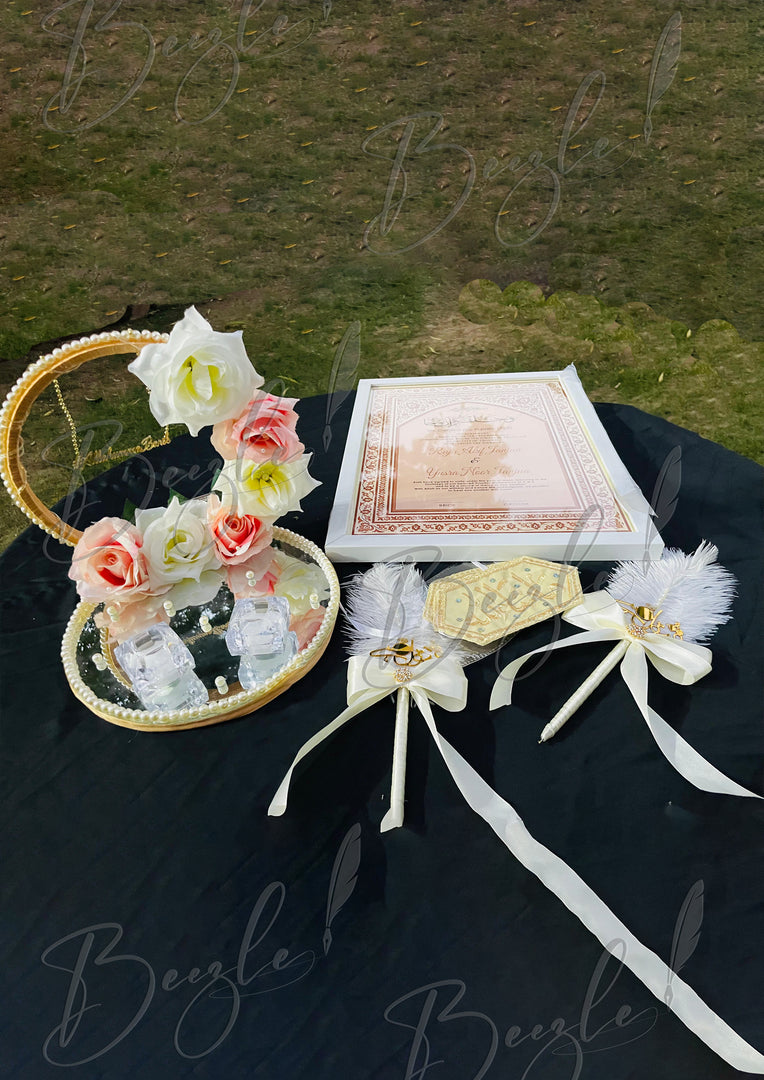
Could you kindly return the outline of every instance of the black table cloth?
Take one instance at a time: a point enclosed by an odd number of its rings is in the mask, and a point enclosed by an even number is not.
[[[339,625],[323,659],[295,688],[251,716],[195,731],[153,734],[114,727],[91,714],[70,694],[59,658],[60,638],[77,598],[66,573],[72,551],[31,528],[2,555],[2,787],[3,791],[1,1075],[26,1080],[56,1076],[61,1067],[77,1078],[221,1078],[228,1080],[432,1080],[670,1077],[674,1080],[737,1077],[596,941],[564,906],[515,860],[460,796],[416,711],[410,722],[405,826],[380,836],[379,823],[388,805],[395,706],[390,698],[353,720],[297,769],[286,815],[268,819],[267,805],[299,745],[345,707],[345,661]],[[499,663],[546,643],[548,623],[519,635],[503,655],[468,667],[469,699],[463,714],[434,713],[441,732],[521,815],[533,836],[567,861],[645,944],[669,962],[679,912],[687,895],[703,896],[703,921],[685,928],[676,962],[683,979],[744,1038],[764,1052],[764,806],[756,800],[705,794],[685,782],[660,754],[618,674],[613,674],[549,745],[538,746],[539,730],[608,647],[587,646],[555,653],[538,673],[518,685],[513,707],[490,713],[487,702]],[[648,499],[670,453],[682,479],[662,533],[667,544],[691,550],[708,538],[740,583],[733,618],[713,639],[714,671],[692,688],[679,688],[651,672],[650,702],[700,753],[738,783],[763,793],[762,469],[697,436],[626,406],[596,408],[619,454]],[[98,477],[66,511],[78,527],[144,499],[150,477],[157,481],[149,504],[162,505],[171,486],[187,495],[206,493],[216,456],[203,436],[182,438]],[[323,486],[280,523],[323,545],[350,411],[349,400],[333,419],[329,452],[322,449],[326,398],[302,401],[299,429]],[[603,567],[585,564],[581,580],[590,589]],[[341,566],[343,580],[358,567]]]

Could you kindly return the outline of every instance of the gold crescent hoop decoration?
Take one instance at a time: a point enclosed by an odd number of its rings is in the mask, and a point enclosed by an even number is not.
[[[284,555],[320,570],[325,601],[315,607],[320,618],[311,637],[278,672],[252,689],[245,689],[238,680],[218,676],[203,703],[169,709],[139,707],[139,698],[126,698],[123,691],[132,687],[116,660],[108,631],[98,626],[93,618],[102,604],[81,600],[74,612],[64,634],[61,653],[66,677],[75,696],[92,712],[110,723],[140,731],[174,731],[214,724],[251,713],[290,688],[317,663],[329,642],[339,609],[340,586],[331,562],[317,546],[295,533],[273,525],[273,543]],[[0,475],[13,502],[30,520],[59,541],[75,547],[83,533],[65,522],[32,491],[22,459],[23,445],[22,430],[33,405],[47,387],[53,386],[71,433],[75,471],[80,472],[87,465],[106,465],[171,441],[167,426],[160,438],[148,437],[139,445],[116,452],[110,450],[84,453],[74,422],[56,380],[94,359],[124,354],[134,358],[145,346],[166,343],[171,335],[149,331],[122,330],[118,332],[94,334],[58,347],[32,364],[16,382],[0,410]],[[198,637],[211,633],[222,634],[228,623],[232,601],[230,595],[221,608],[224,618],[215,629],[195,616],[203,631]],[[99,675],[108,668],[112,675],[103,684]],[[181,628],[189,644],[197,639]],[[92,652],[94,639],[99,641],[100,651]]]
[[[82,535],[81,531],[63,522],[61,518],[42,502],[30,487],[25,467],[21,461],[23,450],[22,429],[33,404],[40,394],[61,375],[75,370],[88,361],[106,356],[129,352],[137,355],[147,345],[168,341],[169,335],[156,332],[125,330],[117,332],[96,334],[67,343],[42,357],[25,371],[8,394],[0,412],[0,472],[4,484],[14,504],[34,523],[61,542],[74,546]]]

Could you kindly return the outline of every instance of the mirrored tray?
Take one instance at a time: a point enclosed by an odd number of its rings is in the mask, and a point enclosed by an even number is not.
[[[210,692],[210,701],[203,705],[163,712],[145,710],[112,655],[106,634],[96,627],[93,617],[102,605],[79,602],[68,624],[62,641],[62,658],[68,682],[75,696],[99,717],[117,725],[143,731],[174,731],[210,725],[251,713],[284,692],[301,678],[315,665],[328,644],[338,614],[340,590],[335,572],[329,560],[315,544],[288,530],[274,526],[274,545],[293,558],[317,565],[325,580],[329,596],[322,598],[323,618],[315,634],[279,672],[255,690],[243,690],[237,679],[239,659],[229,654],[224,637],[234,602],[233,596],[224,585],[213,601],[202,606],[183,609],[173,617],[170,624],[191,651],[196,661],[196,672]],[[221,695],[215,687],[215,678],[222,675],[227,680],[228,692]],[[109,664],[103,671],[99,669],[92,658],[100,652]],[[212,630],[204,631],[200,625],[200,618],[206,615]]]

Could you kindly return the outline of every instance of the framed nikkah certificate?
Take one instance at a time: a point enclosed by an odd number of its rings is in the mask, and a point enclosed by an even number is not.
[[[654,526],[649,505],[620,460],[583,389],[573,364],[561,371],[417,378],[361,380],[357,393],[326,542],[327,555],[338,561],[414,560],[423,561],[496,560],[522,553],[565,562],[606,561],[659,555],[664,545]]]

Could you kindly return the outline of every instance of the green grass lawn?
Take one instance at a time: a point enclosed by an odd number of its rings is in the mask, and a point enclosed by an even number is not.
[[[295,396],[326,392],[335,347],[351,321],[361,321],[361,376],[546,368],[574,362],[592,399],[631,402],[764,462],[761,305],[761,114],[756,101],[761,17],[755,0],[697,0],[678,6],[682,29],[671,28],[656,62],[656,49],[673,9],[657,1],[613,5],[609,0],[472,0],[470,4],[294,1],[127,1],[98,29],[112,4],[96,5],[76,44],[84,4],[30,7],[31,0],[11,0],[3,6],[0,87],[4,102],[0,277],[4,286],[0,327],[0,389],[6,390],[29,361],[63,339],[119,325],[166,330],[194,302],[219,329],[241,329],[255,366]],[[141,386],[113,360],[61,382],[75,420],[117,419],[128,447],[153,430]],[[69,429],[52,392],[38,403],[27,434],[27,460]],[[56,498],[65,472],[50,462],[38,464],[37,488],[47,498]],[[0,518],[0,543],[5,544],[25,523],[6,500]]]

